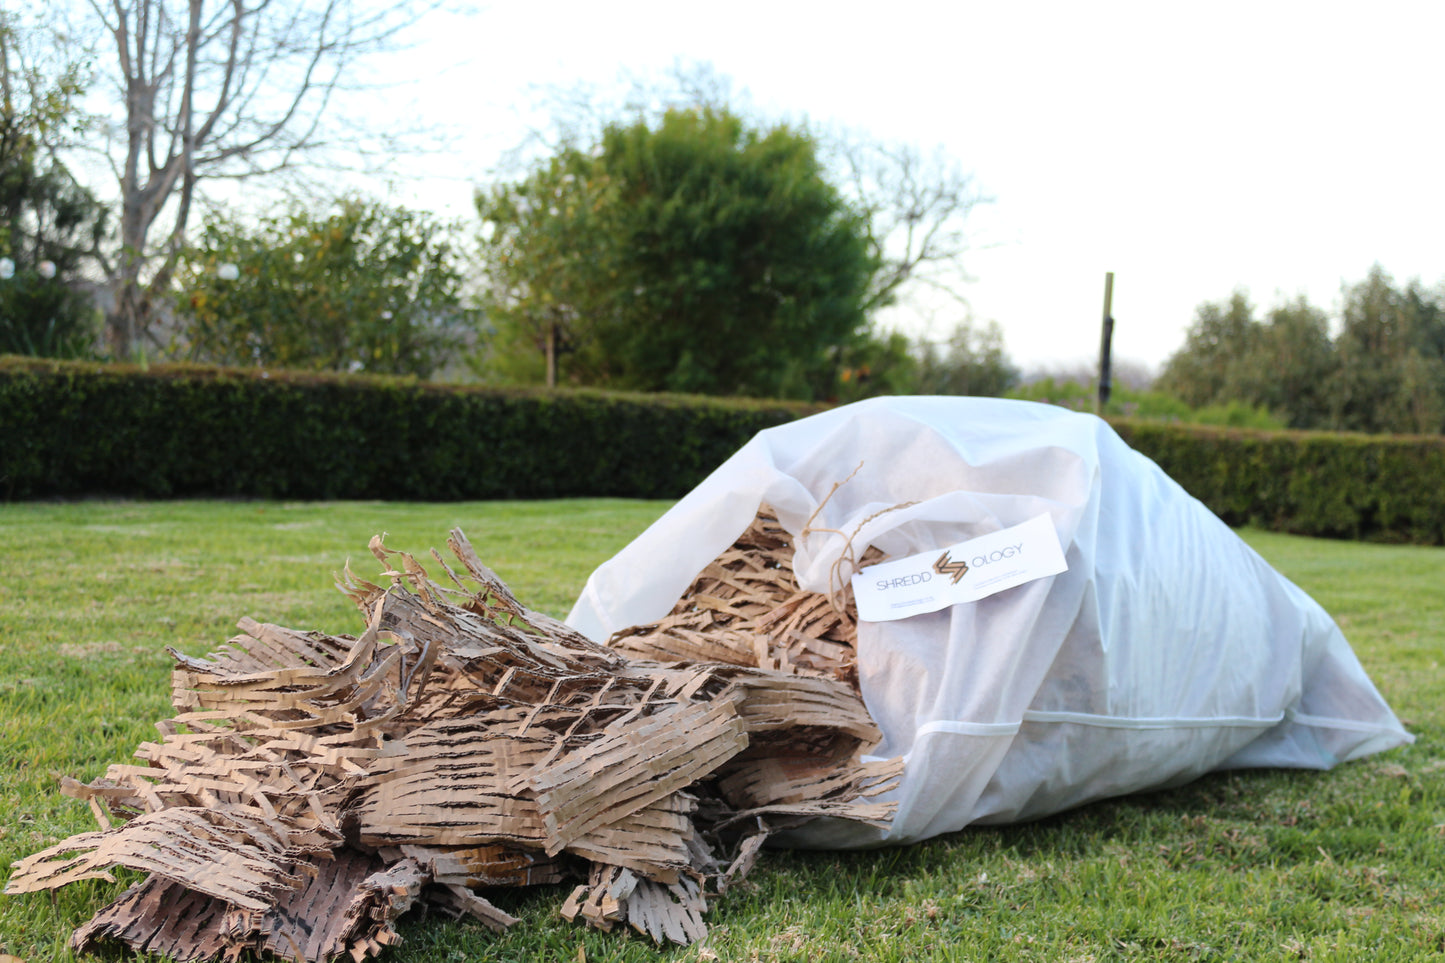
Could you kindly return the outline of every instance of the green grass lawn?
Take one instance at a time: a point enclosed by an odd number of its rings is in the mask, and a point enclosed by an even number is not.
[[[1415,745],[1328,772],[1239,772],[1209,776],[1181,789],[1110,801],[1018,827],[972,829],[908,848],[858,853],[768,852],[745,884],[729,893],[711,914],[706,945],[661,952],[636,935],[587,932],[556,917],[567,887],[505,893],[494,900],[524,921],[505,936],[436,917],[408,922],[395,961],[578,960],[1121,960],[1410,960],[1445,958],[1445,710],[1445,678],[1439,664],[1445,643],[1445,550],[1321,541],[1248,531],[1245,538],[1335,615],[1382,692],[1418,738]],[[365,545],[373,533],[388,532],[388,545],[421,555],[459,525],[484,559],[531,605],[562,617],[591,569],[662,513],[665,502],[584,501],[456,504],[215,502],[0,504],[0,860],[5,864],[94,824],[86,806],[57,793],[59,774],[90,780],[154,735],[153,722],[168,716],[169,646],[201,655],[231,635],[240,616],[334,633],[359,631],[360,617],[331,582],[348,559],[363,577],[379,570]],[[55,893],[0,898],[0,952],[31,962],[72,959],[65,946],[69,933],[122,888],[119,883],[81,883]]]

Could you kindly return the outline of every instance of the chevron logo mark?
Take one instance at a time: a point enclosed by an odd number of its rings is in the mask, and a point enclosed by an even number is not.
[[[947,550],[934,562],[933,570],[941,575],[951,576],[951,584],[956,585],[970,569],[965,561],[952,561]]]

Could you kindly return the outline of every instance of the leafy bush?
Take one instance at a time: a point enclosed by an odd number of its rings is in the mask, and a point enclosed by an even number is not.
[[[172,365],[137,367],[0,358],[0,492],[9,498],[110,494],[139,497],[224,496],[319,499],[342,498],[440,500],[601,495],[656,498],[681,496],[756,432],[815,410],[797,405],[603,393],[441,387],[403,378]]]
[[[1148,455],[1167,473],[1230,525],[1252,524],[1281,531],[1314,536],[1445,544],[1445,502],[1439,480],[1445,476],[1445,437],[1289,431],[1261,431],[1119,419],[1111,424],[1131,446]]]
[[[1225,403],[1206,405],[1192,411],[1181,420],[1187,423],[1214,426],[1271,430],[1283,429],[1287,427],[1283,419],[1263,408],[1238,401],[1230,401]]]
[[[1399,286],[1377,264],[1362,282],[1345,287],[1337,323],[1302,297],[1275,304],[1260,320],[1244,291],[1236,291],[1225,301],[1200,304],[1184,345],[1167,362],[1156,386],[1197,407],[1234,403],[1274,411],[1289,428],[1376,432],[1445,433],[1445,287],[1426,288],[1417,280]]]
[[[759,394],[803,398],[827,397],[834,388],[833,349],[857,342],[864,332],[869,282],[878,270],[865,219],[826,178],[817,142],[806,130],[785,125],[757,126],[724,109],[668,110],[654,123],[644,119],[607,125],[595,145],[573,145],[538,163],[521,181],[496,185],[478,196],[489,293],[488,316],[499,328],[490,364],[515,376],[541,373],[525,356],[546,354],[554,383],[734,395]],[[556,371],[558,352],[566,362]]]
[[[140,497],[223,496],[312,499],[448,500],[580,496],[675,498],[684,494],[757,432],[819,410],[799,403],[575,391],[442,387],[404,378],[170,365],[143,368],[0,357],[0,493],[10,499],[105,494]],[[1119,434],[1230,524],[1251,524],[1306,535],[1445,544],[1445,438],[1251,430],[1126,419],[1110,419]]]
[[[0,259],[0,352],[50,357],[78,357],[91,355],[100,320],[89,295],[79,289],[100,239],[105,236],[109,210],[74,178],[48,148],[85,124],[77,105],[84,95],[84,79],[90,72],[80,59],[72,60],[68,46],[53,58],[44,49],[50,33],[45,13],[34,21],[17,13],[24,4],[0,8]]]
[[[0,352],[42,357],[76,358],[93,354],[100,327],[99,316],[87,295],[56,278],[47,278],[33,268],[22,266],[16,270],[13,277],[0,282]]]
[[[1194,408],[1171,394],[1150,390],[1140,390],[1123,385],[1115,385],[1104,411],[1105,417],[1156,420],[1174,423],[1185,423],[1266,429],[1281,429],[1287,427],[1283,419],[1263,408],[1236,401]],[[1007,397],[1053,404],[1077,411],[1091,412],[1095,410],[1096,386],[1075,380],[1046,377],[1009,389]]]
[[[208,218],[201,241],[185,252],[174,302],[183,323],[184,358],[219,363],[428,377],[459,353],[473,332],[473,312],[465,306],[460,256],[448,239],[446,226],[425,214],[357,197],[345,197],[320,210],[296,209],[248,225],[219,213]]]

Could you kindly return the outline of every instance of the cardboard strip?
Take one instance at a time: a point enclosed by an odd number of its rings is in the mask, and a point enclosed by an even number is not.
[[[626,899],[623,907],[627,921],[635,930],[650,937],[657,944],[669,942],[679,945],[687,945],[706,936],[707,929],[702,917],[707,908],[699,883],[691,878],[685,877],[674,883],[666,884],[641,879]]]
[[[622,630],[608,644],[635,657],[663,661],[709,661],[856,683],[856,614],[851,605],[851,588],[844,592],[845,607],[839,607],[827,596],[800,591],[792,577],[792,538],[781,526],[770,508],[763,506],[753,524],[694,580],[670,614],[655,624]],[[859,564],[870,564],[882,559],[882,554],[870,547]]]
[[[116,900],[98,912],[72,934],[68,945],[78,954],[102,954],[110,943],[123,944],[136,954],[149,954],[172,959],[179,963],[215,959],[237,947],[236,941],[227,933],[228,904],[190,889],[181,883],[152,875],[126,891]]]
[[[403,844],[394,854],[384,850],[383,855],[390,855],[393,861],[397,858],[409,858],[428,868],[435,882],[440,885],[473,888],[544,885],[560,882],[567,876],[563,864],[537,851],[495,844],[475,847],[431,847]]]
[[[343,848],[330,859],[314,861],[309,867],[309,881],[305,887],[285,893],[266,912],[232,924],[238,929],[255,933],[254,942],[259,949],[281,957],[309,961],[328,961],[348,953],[358,943],[388,945],[398,941],[393,924],[400,914],[377,882],[384,867],[380,858]],[[407,892],[415,899],[415,889]]]
[[[5,889],[8,894],[56,888],[83,879],[112,879],[105,867],[119,865],[182,881],[194,890],[248,909],[264,909],[279,891],[299,887],[303,881],[290,871],[290,864],[306,850],[277,823],[256,818],[235,809],[172,808],[142,816],[114,829],[78,835],[16,862]]]
[[[431,898],[433,904],[450,910],[457,915],[469,915],[493,931],[500,933],[520,921],[469,889],[460,885],[448,884],[438,888]]]
[[[637,886],[639,879],[626,868],[593,863],[588,883],[575,887],[561,908],[561,915],[568,920],[580,919],[596,929],[609,932],[616,923],[623,919],[625,900]]]
[[[876,799],[896,782],[899,762],[863,764],[858,755],[879,738],[853,682],[854,617],[846,605],[798,591],[792,579],[790,538],[765,514],[707,569],[666,619],[601,647],[518,601],[457,531],[449,541],[461,564],[456,572],[437,559],[451,585],[436,584],[414,557],[371,543],[386,570],[373,582],[348,573],[340,584],[366,619],[361,636],[326,636],[243,619],[240,632],[203,660],[174,652],[173,717],[157,725],[162,735],[88,785],[66,779],[61,788],[91,806],[103,830],[81,834],[17,862],[6,892],[29,893],[129,867],[151,874],[75,933],[74,946],[87,952],[111,942],[184,961],[268,954],[305,963],[373,957],[399,940],[393,921],[421,902],[499,930],[517,922],[485,898],[491,887],[545,885],[586,876],[563,906],[564,915],[606,930],[623,922],[660,943],[690,943],[704,936],[705,887],[721,890],[746,874],[768,833],[819,815],[885,823],[893,807]]]
[[[595,828],[567,845],[566,851],[594,862],[624,867],[642,877],[665,883],[675,882],[681,873],[698,868],[692,844],[697,835],[692,819],[698,808],[694,799],[683,793],[675,793],[607,825]]]
[[[528,778],[528,787],[534,792],[548,832],[547,852],[552,855],[597,826],[609,824],[648,805],[704,776],[747,747],[747,734],[732,699],[721,699],[708,703],[686,704],[637,720],[609,725],[598,741],[557,761]]]

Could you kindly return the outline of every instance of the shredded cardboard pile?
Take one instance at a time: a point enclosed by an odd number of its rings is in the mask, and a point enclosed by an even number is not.
[[[659,623],[621,631],[609,643],[615,648],[647,660],[720,662],[856,683],[856,617],[852,609],[823,594],[800,591],[793,578],[791,538],[766,505],[748,529],[696,578],[670,614]],[[860,567],[882,558],[878,550],[870,548],[860,561]]]
[[[798,592],[791,579],[791,548],[775,520],[762,515],[736,546],[701,575],[670,617],[603,647],[517,601],[456,530],[447,542],[467,573],[461,577],[433,552],[454,589],[433,582],[416,559],[372,541],[386,587],[347,575],[342,586],[368,616],[360,638],[334,637],[242,620],[241,634],[204,660],[174,655],[173,718],[158,725],[164,738],[137,749],[138,765],[114,765],[93,784],[65,780],[63,791],[89,802],[102,830],[80,834],[16,863],[6,893],[51,889],[123,866],[150,874],[73,934],[72,947],[87,953],[110,941],[184,961],[238,958],[250,951],[298,961],[362,960],[399,941],[395,920],[419,902],[500,930],[517,922],[483,895],[494,888],[581,880],[562,906],[563,915],[605,930],[623,922],[657,940],[685,944],[704,937],[707,901],[747,871],[768,833],[820,815],[887,824],[893,806],[869,800],[896,783],[900,764],[860,761],[879,736],[851,682],[853,620],[823,597]]]

